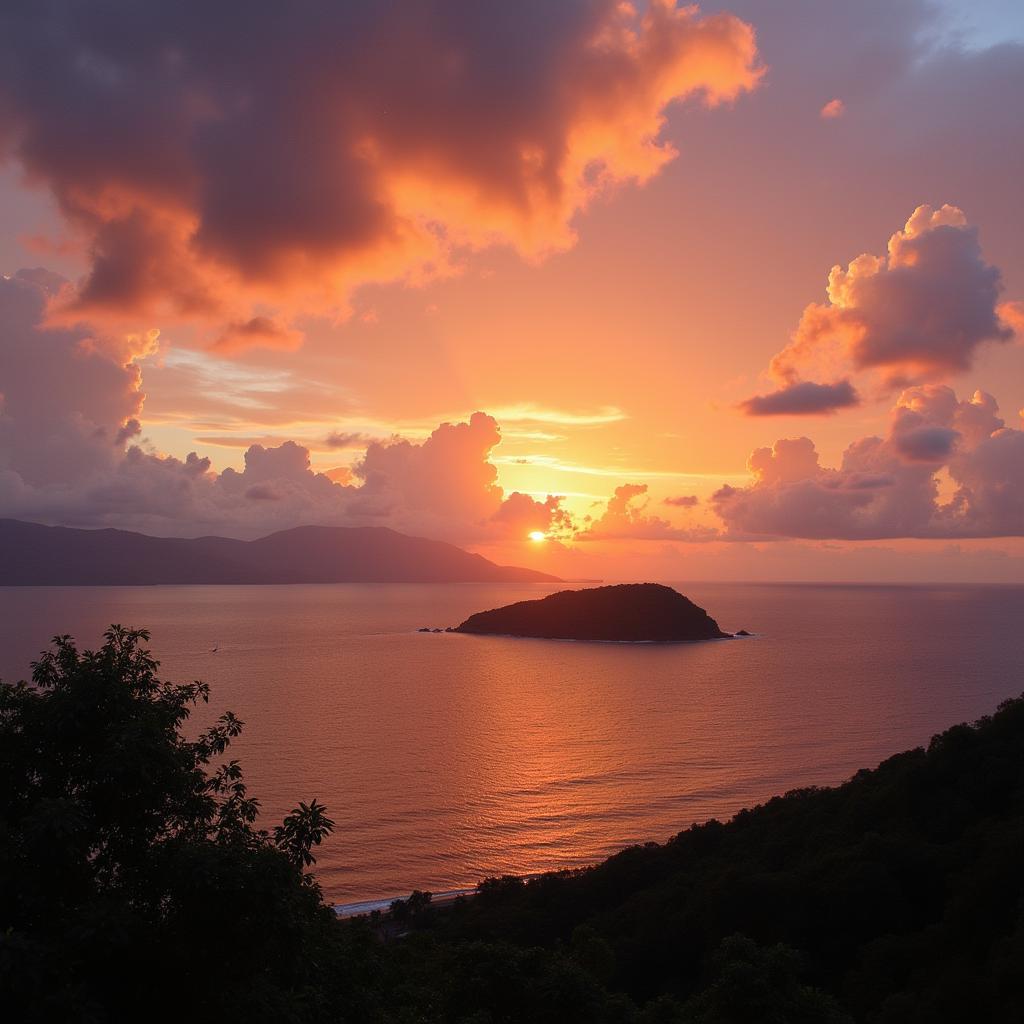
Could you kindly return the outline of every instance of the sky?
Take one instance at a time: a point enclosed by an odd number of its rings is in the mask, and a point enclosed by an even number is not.
[[[584,0],[503,2],[259,3],[10,2],[0,20],[0,516],[78,527],[118,527],[161,535],[253,537],[304,523],[387,526],[574,578],[1024,582],[1024,15],[1018,2],[757,0],[689,5]]]

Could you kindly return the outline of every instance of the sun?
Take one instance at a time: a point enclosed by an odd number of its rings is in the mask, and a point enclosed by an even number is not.
[[[546,540],[546,534],[542,531],[536,530],[529,533],[529,539],[534,542],[541,542]]]

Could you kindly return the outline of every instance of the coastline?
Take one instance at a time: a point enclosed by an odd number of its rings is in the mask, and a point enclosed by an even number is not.
[[[387,911],[396,900],[404,900],[409,898],[409,893],[388,898],[366,900],[340,904],[333,904],[332,908],[336,916],[340,919],[345,919],[372,914],[376,911],[382,912]],[[431,906],[446,906],[452,904],[456,899],[474,896],[478,891],[478,885],[431,894]]]

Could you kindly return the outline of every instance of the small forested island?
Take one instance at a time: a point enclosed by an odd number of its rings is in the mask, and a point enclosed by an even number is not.
[[[573,591],[561,591],[539,599],[519,602],[472,615],[452,631],[462,633],[565,640],[619,642],[691,642],[730,637],[707,612],[670,587],[651,583],[614,585]]]

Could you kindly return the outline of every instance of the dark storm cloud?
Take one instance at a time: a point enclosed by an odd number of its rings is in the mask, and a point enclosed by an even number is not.
[[[253,318],[254,301],[275,301],[289,308],[341,309],[350,288],[369,281],[422,279],[445,273],[459,248],[506,242],[531,255],[572,244],[571,218],[604,188],[625,181],[645,182],[676,154],[658,138],[666,105],[688,95],[716,104],[755,86],[759,77],[753,31],[728,13],[705,17],[670,0],[653,0],[640,12],[613,0],[436,0],[283,4],[269,0],[77,3],[72,0],[11,0],[0,8],[0,151],[16,158],[32,181],[47,186],[91,250],[91,268],[75,306],[94,315],[144,311],[232,321],[217,344],[228,351],[253,343],[293,345],[287,329]]]

